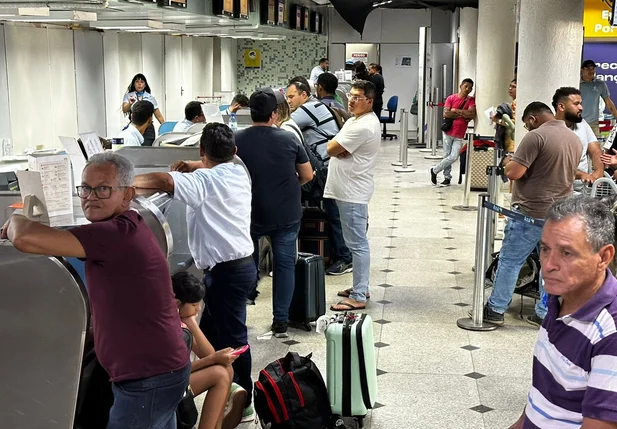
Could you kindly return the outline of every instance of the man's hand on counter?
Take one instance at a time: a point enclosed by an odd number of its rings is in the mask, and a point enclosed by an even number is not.
[[[177,161],[171,165],[171,171],[175,171],[183,173],[189,173],[194,171],[200,168],[204,168],[202,161]]]
[[[163,191],[173,195],[175,189],[174,181],[170,174],[166,173],[148,173],[146,174],[141,174],[136,176],[133,183],[133,187],[140,189],[154,189]]]

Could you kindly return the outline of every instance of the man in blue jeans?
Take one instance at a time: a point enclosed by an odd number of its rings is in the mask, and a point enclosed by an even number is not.
[[[204,282],[206,289],[206,305],[200,321],[200,328],[216,350],[241,347],[248,344],[246,321],[246,297],[254,282],[257,272],[252,260],[253,246],[250,234],[251,192],[250,181],[244,167],[233,162],[236,149],[233,132],[224,124],[212,123],[205,126],[200,141],[201,161],[181,161],[174,164],[170,173],[153,173],[137,176],[134,183],[136,187],[161,190],[173,194],[174,198],[186,204],[189,247],[197,268],[204,270]],[[247,393],[242,422],[254,421],[254,409],[252,405],[251,353],[249,349],[235,360],[233,367],[237,382]]]
[[[346,244],[351,251],[353,258],[353,287],[337,293],[346,299],[331,307],[332,311],[360,310],[365,308],[369,293],[370,265],[370,250],[367,236],[368,204],[374,191],[373,170],[377,161],[381,140],[380,122],[373,110],[373,104],[376,94],[375,85],[371,82],[359,80],[352,84],[349,100],[349,110],[354,116],[346,121],[342,129],[327,145],[327,151],[331,158],[324,194],[324,198],[331,198],[335,200],[339,209],[343,235]]]
[[[292,134],[282,129],[271,126],[278,121],[277,107],[280,102],[285,102],[282,93],[265,87],[252,94],[249,101],[253,126],[236,133],[237,154],[244,162],[250,174],[252,182],[251,236],[253,241],[255,265],[259,264],[259,251],[258,242],[260,237],[269,236],[271,240],[273,253],[273,316],[272,331],[277,338],[287,337],[288,316],[295,285],[295,266],[297,251],[297,240],[302,213],[301,200],[301,185],[313,179],[313,171],[304,148]],[[257,274],[253,281],[252,299],[256,298]]]
[[[533,102],[526,107],[522,117],[525,127],[530,132],[525,135],[513,156],[505,159],[505,175],[513,181],[512,208],[530,217],[544,220],[552,203],[572,194],[575,176],[582,151],[582,145],[578,137],[562,121],[556,120],[551,110],[545,103]],[[504,324],[504,313],[508,309],[521,268],[529,255],[539,244],[542,232],[541,228],[525,222],[509,219],[505,229],[504,239],[500,253],[492,292],[484,308],[484,320],[497,324]],[[540,326],[547,312],[545,294],[540,280],[540,293],[542,298],[536,303],[535,314],[526,319],[531,325]]]

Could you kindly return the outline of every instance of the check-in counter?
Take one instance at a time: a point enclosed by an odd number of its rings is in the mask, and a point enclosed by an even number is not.
[[[87,288],[82,261],[76,259],[25,254],[18,251],[7,241],[0,241],[0,399],[0,427],[15,429],[72,429],[73,425],[86,335],[89,325],[89,310]],[[195,269],[188,248],[186,217],[186,206],[173,200],[169,195],[161,192],[150,192],[137,195],[131,207],[139,212],[153,232],[162,250],[167,256],[172,274],[179,271]],[[118,152],[133,161],[139,173],[154,171],[168,171],[171,162],[181,159],[198,159],[198,149],[172,148],[139,148],[135,151],[125,148]],[[74,216],[49,219],[53,225],[69,228],[87,222],[82,215],[79,199],[74,199]]]

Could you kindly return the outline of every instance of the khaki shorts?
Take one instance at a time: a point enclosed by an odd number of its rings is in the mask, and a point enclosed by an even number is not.
[[[589,123],[590,126],[596,137],[599,137],[600,133],[599,127],[599,123],[597,122],[593,123]]]

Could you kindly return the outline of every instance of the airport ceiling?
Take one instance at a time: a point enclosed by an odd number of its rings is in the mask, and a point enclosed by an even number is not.
[[[436,8],[444,10],[453,10],[458,7],[478,7],[478,0],[330,0],[331,3],[343,18],[357,31],[362,35],[366,19],[371,12],[377,7],[381,8],[414,9]]]

